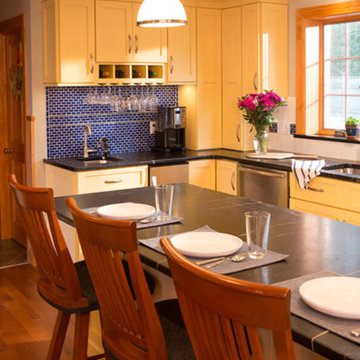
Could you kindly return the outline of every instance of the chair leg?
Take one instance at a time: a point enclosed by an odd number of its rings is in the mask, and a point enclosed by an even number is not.
[[[88,337],[89,327],[89,313],[84,313],[82,314],[76,314],[75,321],[74,347],[73,356],[73,360],[86,360],[87,358]]]
[[[47,360],[56,360],[60,359],[61,354],[70,318],[70,314],[65,313],[59,310],[58,313],[55,325],[52,336],[48,353]]]

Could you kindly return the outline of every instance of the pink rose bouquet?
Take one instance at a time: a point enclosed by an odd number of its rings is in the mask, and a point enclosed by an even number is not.
[[[274,92],[265,90],[265,93],[253,93],[247,94],[238,99],[238,104],[239,109],[244,111],[244,118],[251,126],[251,133],[255,127],[256,132],[254,142],[257,141],[258,150],[255,145],[256,153],[267,153],[265,138],[267,136],[266,131],[266,127],[277,121],[273,117],[273,113],[278,107],[287,105],[284,99],[279,96]]]

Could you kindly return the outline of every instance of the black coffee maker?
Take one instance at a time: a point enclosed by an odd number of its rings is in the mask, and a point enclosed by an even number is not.
[[[155,130],[155,147],[152,148],[153,151],[168,152],[178,152],[185,151],[185,136],[186,114],[186,107],[159,107]]]

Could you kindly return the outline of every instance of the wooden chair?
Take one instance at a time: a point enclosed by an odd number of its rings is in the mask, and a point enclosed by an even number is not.
[[[102,218],[85,213],[78,208],[74,199],[68,197],[67,204],[72,214],[84,255],[100,304],[100,312],[102,320],[102,337],[105,350],[111,359],[152,360],[161,360],[169,358],[173,360],[179,359],[194,359],[192,348],[182,321],[180,312],[176,300],[167,300],[154,304],[147,286],[137,246],[136,223],[131,221],[119,221]],[[136,304],[131,293],[130,285],[124,271],[122,257],[126,257],[129,268],[131,285],[134,291]],[[171,320],[161,315],[165,310],[170,314]]]
[[[161,245],[167,256],[178,297],[179,303],[185,324],[196,356],[197,360],[239,359],[244,360],[255,359],[263,359],[263,354],[257,328],[267,329],[272,331],[277,360],[290,359],[295,359],[290,324],[290,289],[254,283],[220,275],[196,265],[178,252],[168,238],[161,238]]]
[[[38,292],[43,299],[59,311],[47,356],[47,360],[56,360],[60,358],[71,314],[75,314],[75,326],[73,359],[78,360],[103,358],[105,354],[87,357],[89,318],[90,311],[99,309],[98,303],[94,289],[84,261],[73,264],[72,260],[61,231],[56,214],[52,189],[44,188],[34,188],[21,185],[17,182],[16,177],[12,173],[9,177],[9,182],[22,213],[28,237],[35,257],[38,276]],[[50,232],[46,223],[47,218]]]

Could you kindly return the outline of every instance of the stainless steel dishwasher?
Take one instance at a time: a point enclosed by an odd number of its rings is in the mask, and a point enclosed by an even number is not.
[[[163,165],[149,165],[149,185],[152,185],[151,178],[152,180],[152,176],[156,176],[158,185],[164,184],[181,183],[189,183],[189,166],[188,162],[183,162],[179,163],[174,163]]]
[[[244,197],[251,198],[260,201],[284,207],[288,207],[289,189],[289,181],[288,172],[258,166],[239,164],[238,167],[238,195]]]

